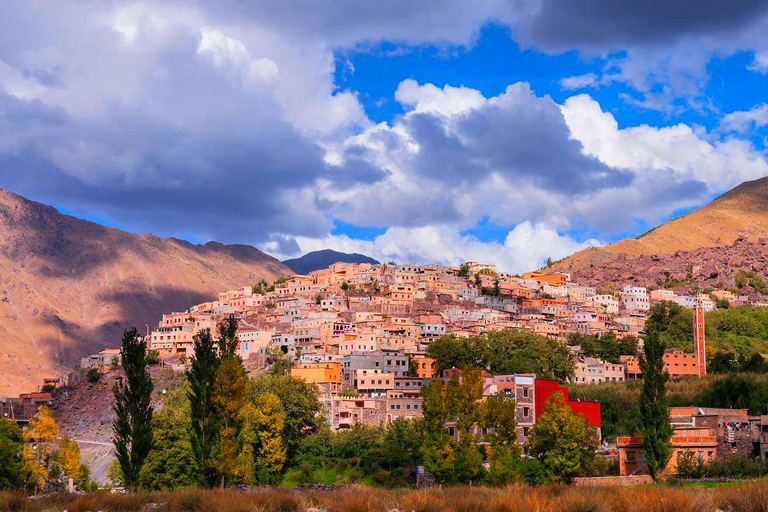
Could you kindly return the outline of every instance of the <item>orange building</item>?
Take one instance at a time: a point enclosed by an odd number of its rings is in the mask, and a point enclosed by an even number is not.
[[[565,286],[568,280],[568,276],[566,274],[558,273],[545,273],[538,271],[534,271],[523,274],[523,279],[532,280],[539,282],[544,282],[556,286]]]
[[[676,428],[670,441],[673,449],[672,455],[664,471],[665,475],[676,473],[678,458],[681,454],[687,452],[694,452],[702,462],[709,463],[717,457],[717,448],[718,444],[715,429],[711,427],[696,427],[686,426]],[[647,474],[648,470],[643,451],[643,442],[642,437],[617,437],[617,446],[619,454],[619,463],[620,475],[624,476],[628,475]]]
[[[342,364],[335,362],[320,362],[316,363],[307,363],[301,364],[297,367],[291,369],[291,376],[307,381],[305,382],[314,383],[320,385],[341,386],[342,374]]]
[[[667,349],[663,357],[664,361],[664,368],[672,379],[677,379],[684,376],[699,376],[697,360],[697,354],[693,353],[687,353],[680,349],[672,348],[674,349]],[[637,356],[621,356],[620,361],[626,364],[626,372],[628,378],[638,378],[642,376]]]
[[[419,378],[433,378],[435,374],[436,370],[437,361],[434,359],[424,355],[412,355],[412,360],[416,367],[416,373]]]

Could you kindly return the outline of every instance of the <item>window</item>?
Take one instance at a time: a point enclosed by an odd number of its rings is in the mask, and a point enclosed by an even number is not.
[[[636,452],[631,450],[626,452],[626,461],[631,463],[635,463],[636,461]]]
[[[529,388],[525,387],[527,388],[523,388],[523,397],[527,397],[526,398],[529,396]]]
[[[529,409],[528,407],[524,407],[523,410],[523,416],[527,417],[528,415],[529,417]]]

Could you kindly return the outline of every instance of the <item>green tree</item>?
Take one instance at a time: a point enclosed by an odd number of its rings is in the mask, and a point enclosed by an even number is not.
[[[520,448],[517,435],[516,404],[514,398],[505,397],[503,393],[499,393],[486,399],[483,405],[483,419],[482,424],[489,429],[484,439],[489,443],[488,453],[489,471],[489,477],[492,483],[496,485],[509,484],[516,480],[518,475],[517,469],[520,456]]]
[[[717,351],[709,360],[707,368],[709,373],[718,374],[735,372],[738,369],[737,364],[737,356],[731,351]]]
[[[573,477],[586,472],[594,465],[599,445],[597,431],[581,416],[573,412],[568,406],[562,393],[556,392],[549,399],[536,425],[532,428],[528,446],[531,454],[540,460],[556,480],[568,482]]]
[[[139,480],[141,488],[149,490],[171,490],[179,488],[194,486],[198,481],[197,463],[194,456],[190,439],[191,421],[190,403],[187,397],[188,385],[184,385],[172,390],[166,395],[162,408],[153,418],[153,425],[154,441],[153,446],[142,468]]]
[[[422,388],[423,405],[424,441],[422,448],[422,455],[425,467],[436,483],[449,484],[455,482],[455,443],[453,438],[447,433],[446,422],[452,419],[452,409],[449,399],[447,386],[439,379],[435,379]]]
[[[25,485],[26,477],[22,460],[22,453],[24,445],[24,440],[22,430],[11,420],[0,418],[0,490],[19,489]]]
[[[459,268],[459,270],[457,274],[458,277],[462,277],[466,278],[469,277],[470,269],[470,267],[468,263],[462,263]]]
[[[292,457],[301,441],[310,435],[318,431],[326,421],[322,418],[317,386],[300,379],[286,375],[260,374],[251,384],[250,399],[255,404],[259,403],[259,396],[263,394],[272,394],[278,397],[285,416],[281,437],[289,459]]]
[[[474,429],[481,418],[480,401],[482,397],[483,383],[481,371],[473,367],[469,366],[462,370],[461,378],[455,377],[450,380],[447,387],[448,401],[451,410],[451,414],[455,420],[455,427],[459,438],[455,453],[455,471],[457,480],[462,483],[469,483],[480,478],[483,470],[482,463],[482,456],[479,450]]]
[[[219,349],[219,354],[222,359],[235,354],[238,341],[237,334],[238,322],[233,313],[219,324],[219,338],[217,342]]]
[[[656,319],[649,327],[644,342],[644,349],[639,358],[639,364],[643,377],[643,385],[639,402],[639,407],[642,420],[642,434],[646,461],[652,478],[656,480],[667,464],[672,452],[670,441],[673,431],[670,421],[668,406],[666,396],[666,385],[668,378],[668,374],[665,370],[663,357],[666,347],[659,331],[666,332],[663,321]],[[657,308],[651,316],[658,315],[662,320],[669,317],[669,313]]]
[[[213,454],[217,441],[219,427],[213,398],[214,388],[220,360],[217,354],[214,342],[209,329],[203,329],[193,338],[194,346],[194,354],[191,366],[187,374],[189,385],[188,397],[190,405],[191,426],[190,439],[198,473],[198,484],[203,487],[211,484],[216,474],[212,464],[213,460]]]
[[[101,373],[100,373],[98,368],[97,367],[94,367],[90,368],[86,375],[86,377],[89,383],[94,384],[99,382],[101,378]]]
[[[132,490],[136,487],[142,466],[152,446],[153,441],[152,424],[153,410],[151,400],[153,384],[147,369],[147,344],[135,329],[125,331],[122,342],[121,355],[125,379],[115,384],[113,391],[115,400],[114,409],[116,417],[113,423],[113,442],[126,486]]]

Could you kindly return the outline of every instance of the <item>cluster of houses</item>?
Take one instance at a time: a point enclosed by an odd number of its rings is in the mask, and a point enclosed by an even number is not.
[[[193,355],[193,337],[202,329],[209,328],[215,333],[218,322],[232,314],[239,319],[237,351],[244,360],[266,361],[279,356],[292,360],[292,375],[318,385],[330,426],[335,429],[349,428],[356,424],[379,424],[422,415],[421,388],[432,379],[451,375],[436,375],[436,363],[426,355],[427,346],[436,338],[448,334],[464,337],[505,329],[524,330],[565,341],[570,333],[589,335],[612,333],[618,337],[639,334],[653,302],[667,299],[686,305],[697,298],[676,295],[668,290],[648,290],[630,285],[613,294],[571,282],[569,274],[541,271],[531,272],[518,276],[498,273],[493,263],[468,262],[461,266],[336,263],[305,275],[294,275],[267,286],[263,284],[222,292],[217,300],[195,305],[186,311],[165,314],[157,327],[148,334],[149,346],[164,358],[177,357],[187,359]],[[553,389],[552,382],[529,375],[485,375],[485,396],[502,390],[518,399],[519,436],[523,441]],[[618,364],[582,356],[575,347],[576,382],[595,383],[636,378],[641,374],[635,357],[626,355]],[[668,371],[674,376],[697,375],[694,354],[668,351]],[[569,404],[599,428],[599,404],[571,400]],[[714,309],[714,301],[709,296],[701,297],[704,309]]]

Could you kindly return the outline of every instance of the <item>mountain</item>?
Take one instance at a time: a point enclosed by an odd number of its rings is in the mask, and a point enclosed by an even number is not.
[[[355,253],[343,253],[328,249],[310,252],[298,258],[285,260],[281,262],[298,274],[307,274],[312,271],[326,268],[330,265],[337,262],[354,263],[363,263],[380,264],[377,260],[361,254]]]
[[[726,246],[741,238],[754,242],[762,238],[768,238],[768,176],[757,180],[745,182],[720,196],[705,206],[661,225],[636,238],[624,239],[602,248],[592,248],[581,251],[555,264],[553,269],[571,273],[590,266],[598,266],[621,257],[629,257],[673,254],[679,251],[689,251],[700,248]]]
[[[218,292],[255,283],[263,278],[269,281],[290,274],[291,270],[274,258],[250,246],[212,242],[196,245],[177,239],[135,234],[64,215],[52,207],[31,201],[5,190],[0,190],[0,396],[35,390],[45,376],[56,376],[73,367],[80,357],[106,347],[118,347],[124,328],[135,326],[142,333],[160,320],[162,313],[186,309],[193,304],[217,297]]]

